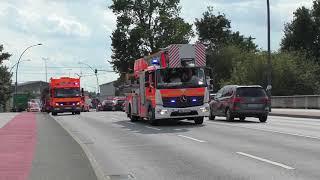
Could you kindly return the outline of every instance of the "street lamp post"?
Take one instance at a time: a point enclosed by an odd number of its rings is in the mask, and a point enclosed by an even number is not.
[[[271,45],[270,38],[271,40],[270,23],[270,4],[269,0],[267,0],[267,23],[268,39],[268,65],[267,80],[268,85],[267,86],[268,94],[271,98],[272,81],[272,71],[271,54]]]
[[[15,68],[18,63],[15,63],[10,69],[9,73],[11,74],[12,70]],[[29,59],[25,59],[27,60],[21,60],[20,63],[23,62],[32,61]]]
[[[21,60],[22,57],[27,50],[33,47],[37,46],[41,46],[42,44],[40,43],[38,44],[32,45],[26,48],[21,54],[19,58],[17,63],[16,64],[16,73],[15,88],[15,95],[17,95],[17,91],[18,89],[17,85],[18,77],[18,72],[19,64]],[[16,102],[14,102],[15,108],[16,110]]]
[[[97,86],[96,90],[97,94],[100,94],[99,86],[99,82],[97,73],[97,69],[92,68],[91,66],[87,64],[82,62],[78,62],[78,64],[82,64],[87,66],[88,67],[95,73]]]
[[[50,59],[48,58],[42,58],[43,62],[44,60],[45,66],[45,76],[46,82],[48,82],[47,79],[47,61]]]

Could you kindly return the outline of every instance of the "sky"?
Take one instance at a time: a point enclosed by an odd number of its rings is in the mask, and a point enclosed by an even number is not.
[[[40,43],[44,45],[34,47],[28,50],[22,57],[22,62],[20,63],[18,75],[18,82],[23,82],[37,80],[46,81],[45,68],[45,58],[47,63],[48,79],[52,77],[69,76],[76,77],[80,74],[82,86],[87,90],[92,91],[96,91],[96,80],[93,72],[85,63],[99,70],[99,84],[106,83],[117,79],[118,75],[113,72],[107,72],[113,69],[108,62],[111,58],[111,41],[110,36],[116,25],[116,17],[108,7],[113,2],[110,0],[0,0],[0,44],[3,44],[5,51],[12,54],[11,58],[4,64],[10,68],[16,63],[20,55],[27,46]],[[231,22],[232,30],[237,31],[244,35],[256,38],[255,42],[261,49],[265,50],[267,46],[266,11],[266,0],[203,0],[199,1],[189,0],[180,0],[181,10],[181,17],[193,25],[195,18],[201,18],[202,14],[207,8],[207,6],[213,6],[215,12],[224,13]],[[312,4],[312,0],[270,0],[271,10],[271,46],[273,51],[278,50],[283,34],[284,24],[291,21],[293,17],[293,13],[298,7],[305,6],[310,8]],[[196,40],[196,37],[191,40]]]

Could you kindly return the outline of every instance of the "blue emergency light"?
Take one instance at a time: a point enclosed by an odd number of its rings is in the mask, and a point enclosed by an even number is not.
[[[159,60],[157,59],[152,59],[151,62],[152,65],[160,65]]]
[[[176,101],[175,100],[171,100],[171,103],[175,103]]]
[[[191,100],[194,102],[196,102],[198,100],[194,98],[194,99]]]

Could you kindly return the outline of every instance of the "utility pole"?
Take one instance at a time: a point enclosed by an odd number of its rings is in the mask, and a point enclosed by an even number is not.
[[[42,59],[45,63],[45,78],[46,82],[48,82],[47,79],[47,60],[48,62],[49,58],[42,58]]]
[[[267,23],[268,39],[268,72],[267,77],[268,81],[267,90],[269,96],[271,97],[272,93],[271,94],[272,86],[272,70],[271,53],[271,37],[270,30],[271,32],[270,23],[270,4],[269,0],[267,0]]]

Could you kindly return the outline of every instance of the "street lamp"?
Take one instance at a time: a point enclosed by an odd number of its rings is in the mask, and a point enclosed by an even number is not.
[[[41,46],[42,44],[40,43],[38,44],[32,45],[26,48],[21,54],[19,58],[17,63],[16,64],[16,74],[15,89],[15,95],[17,95],[17,91],[18,89],[17,85],[18,77],[18,72],[19,64],[21,60],[22,57],[27,50],[33,47],[37,46]],[[14,103],[15,105],[16,108],[16,103]]]
[[[78,62],[78,64],[82,64],[85,65],[91,69],[94,73],[96,77],[97,85],[96,91],[98,95],[99,93],[100,95],[99,86],[99,82],[97,74],[97,69],[92,68],[91,66],[87,64],[82,62]]]
[[[272,71],[271,54],[271,45],[270,38],[271,40],[270,27],[270,5],[269,0],[267,0],[267,23],[268,39],[268,68],[267,79],[268,83],[267,88],[268,95],[271,97],[272,93],[271,95],[272,83]]]

